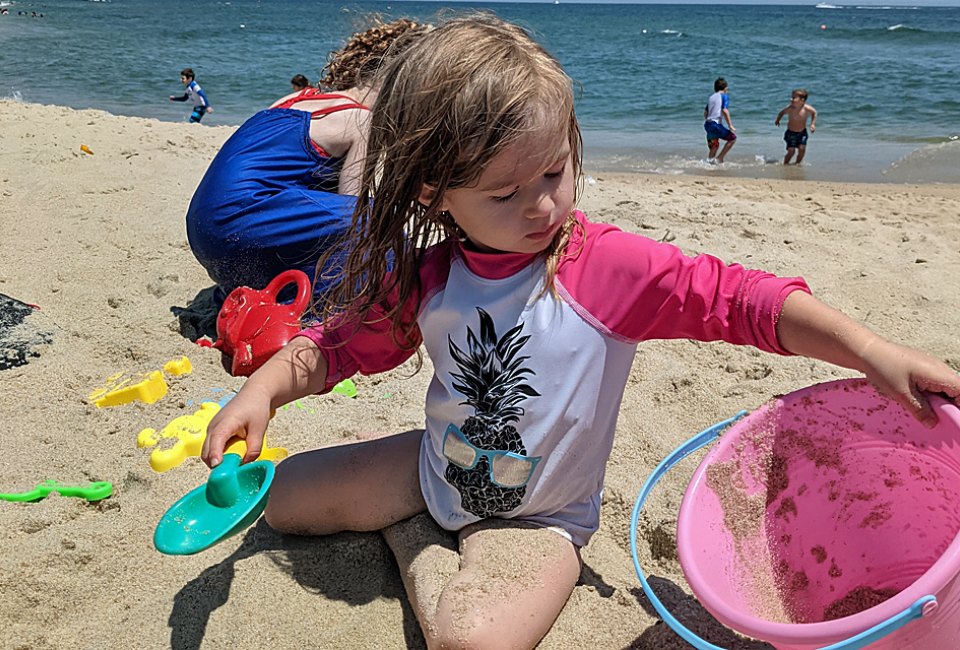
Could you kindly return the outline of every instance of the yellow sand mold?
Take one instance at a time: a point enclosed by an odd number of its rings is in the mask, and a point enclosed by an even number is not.
[[[150,467],[160,473],[178,466],[191,456],[199,457],[206,434],[209,423],[221,408],[218,404],[211,402],[204,402],[198,411],[191,415],[180,416],[172,421],[159,432],[153,429],[144,429],[137,436],[137,447],[142,448],[157,446],[163,438],[175,438],[178,440],[169,448],[165,449],[157,448],[151,454],[149,460]],[[265,440],[263,449],[257,460],[280,460],[288,456],[288,451],[283,447],[273,448],[268,447]],[[235,453],[242,456],[246,453],[246,441],[240,438],[233,438],[227,445],[225,453]]]

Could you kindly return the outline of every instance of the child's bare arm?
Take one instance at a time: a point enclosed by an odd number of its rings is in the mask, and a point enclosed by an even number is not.
[[[960,398],[960,376],[944,363],[922,352],[890,342],[865,327],[806,293],[795,290],[784,302],[777,328],[778,339],[785,348],[795,354],[811,357],[863,372],[878,389],[896,401],[930,427],[936,422],[936,416],[924,395],[924,391],[944,393],[954,399]]]
[[[722,114],[726,121],[731,131],[736,131],[731,119],[730,113],[727,108],[722,109]]]
[[[201,455],[202,460],[210,467],[214,467],[221,462],[224,448],[232,437],[237,436],[245,439],[248,447],[243,462],[255,460],[261,452],[264,436],[272,411],[285,404],[323,389],[326,380],[327,368],[326,360],[316,345],[307,337],[297,337],[272,357],[248,379],[240,391],[213,419],[209,424]]]
[[[790,107],[788,106],[780,111],[777,115],[775,121],[775,126],[779,126],[781,121],[784,116],[788,111]]]
[[[811,116],[810,127],[809,126],[811,133],[815,132],[816,126],[817,112],[815,108],[810,104],[806,104],[806,108],[809,112]]]

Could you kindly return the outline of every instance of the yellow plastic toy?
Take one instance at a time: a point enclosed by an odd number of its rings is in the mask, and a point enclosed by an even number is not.
[[[187,356],[184,356],[178,359],[174,359],[169,361],[164,364],[163,369],[167,374],[174,376],[178,376],[190,374],[192,371],[192,365]]]
[[[204,402],[198,411],[191,415],[180,416],[172,421],[159,432],[153,429],[144,429],[137,436],[137,447],[142,448],[157,446],[163,438],[176,438],[177,442],[167,449],[155,449],[150,455],[149,464],[157,473],[162,473],[180,465],[190,456],[199,457],[206,434],[209,423],[221,407],[214,402]],[[289,455],[287,450],[281,447],[273,448],[268,447],[265,440],[263,449],[257,460],[281,460]],[[234,438],[228,444],[224,453],[233,453],[243,456],[246,451],[246,441],[240,438]]]
[[[135,383],[123,372],[119,372],[107,379],[107,385],[92,392],[88,398],[98,407],[116,406],[139,400],[147,404],[152,404],[167,394],[168,387],[165,379],[161,371],[152,371],[143,375],[141,379]],[[172,376],[179,376],[188,374],[192,372],[192,364],[185,355],[180,358],[168,361],[163,366],[163,371]]]
[[[108,378],[106,387],[95,390],[90,394],[89,398],[98,408],[120,405],[139,400],[147,404],[152,404],[167,394],[168,387],[163,375],[160,371],[153,371],[146,374],[136,383],[122,372],[116,374]]]

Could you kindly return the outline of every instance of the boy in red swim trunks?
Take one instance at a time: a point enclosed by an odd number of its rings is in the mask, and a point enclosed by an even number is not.
[[[709,160],[723,163],[726,155],[735,143],[737,138],[728,107],[729,106],[728,85],[724,78],[717,78],[714,83],[714,93],[709,97],[704,112],[704,128],[706,132]],[[724,140],[726,143],[718,156],[719,140]],[[729,128],[723,125],[724,118]]]
[[[807,119],[810,118],[809,133],[815,132],[815,124],[817,116],[817,111],[813,106],[806,103],[809,94],[805,89],[799,88],[792,91],[790,104],[780,111],[775,120],[775,125],[779,126],[782,118],[786,115],[788,119],[787,128],[783,138],[786,144],[786,153],[783,161],[783,165],[789,165],[794,154],[798,152],[796,164],[800,164],[804,157],[808,137],[807,124]]]

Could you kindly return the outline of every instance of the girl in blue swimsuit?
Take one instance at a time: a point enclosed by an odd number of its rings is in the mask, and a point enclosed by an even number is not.
[[[424,31],[425,26],[402,18],[354,35],[341,50],[332,54],[321,84],[338,92],[325,93],[311,87],[295,93],[251,117],[229,138],[209,166],[192,199],[186,215],[187,236],[193,253],[219,287],[221,298],[240,285],[261,289],[283,270],[300,269],[317,280],[313,291],[319,295],[327,287],[316,267],[317,260],[350,227],[365,147],[368,104],[375,98],[375,74],[384,58],[403,49],[411,37]]]

